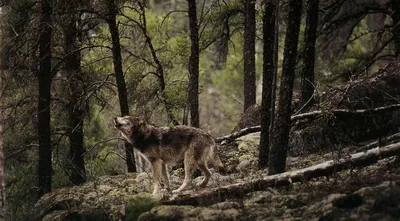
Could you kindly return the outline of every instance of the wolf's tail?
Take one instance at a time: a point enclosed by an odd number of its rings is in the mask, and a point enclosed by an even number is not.
[[[228,172],[227,168],[224,166],[215,150],[214,151],[213,155],[210,160],[210,161],[213,165],[215,169],[218,173],[222,175],[226,175]]]

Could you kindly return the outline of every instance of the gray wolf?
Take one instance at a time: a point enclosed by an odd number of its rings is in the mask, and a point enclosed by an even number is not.
[[[130,116],[114,118],[115,127],[122,132],[123,137],[135,147],[145,159],[151,163],[153,172],[154,189],[153,194],[159,194],[162,183],[165,189],[170,190],[169,177],[168,175],[167,164],[174,163],[182,159],[184,160],[185,177],[183,183],[178,189],[172,192],[177,193],[188,188],[192,183],[192,175],[198,167],[204,174],[204,178],[198,186],[205,187],[211,177],[211,173],[207,166],[209,161],[219,173],[224,174],[226,170],[219,157],[215,152],[216,148],[216,144],[213,137],[209,134],[197,128],[185,126],[167,127],[157,127],[147,124],[138,117]]]

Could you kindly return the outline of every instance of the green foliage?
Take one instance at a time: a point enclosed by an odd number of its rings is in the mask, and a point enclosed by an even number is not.
[[[125,210],[126,218],[125,220],[130,221],[136,221],[142,213],[149,211],[154,207],[156,202],[155,201],[153,198],[147,197],[136,197],[131,199],[126,207],[126,212]]]

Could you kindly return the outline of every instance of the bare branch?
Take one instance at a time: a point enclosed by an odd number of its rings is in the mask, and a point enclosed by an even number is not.
[[[400,109],[400,104],[395,104],[391,105],[368,109],[348,110],[350,109],[336,109],[328,111],[324,111],[320,110],[316,111],[294,115],[291,116],[291,121],[294,121],[309,118],[315,118],[320,116],[326,113],[331,113],[335,115],[345,114],[347,115],[362,114],[378,112],[389,111]],[[245,128],[237,132],[224,136],[216,138],[215,139],[216,143],[220,143],[224,141],[229,142],[238,138],[246,135],[252,133],[258,132],[262,129],[260,125],[252,127],[246,128]]]

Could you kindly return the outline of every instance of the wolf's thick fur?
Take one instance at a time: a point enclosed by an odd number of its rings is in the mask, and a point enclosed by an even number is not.
[[[207,166],[208,162],[212,163],[219,173],[225,173],[225,169],[218,156],[215,152],[216,144],[212,136],[205,132],[197,128],[185,126],[169,127],[156,127],[144,123],[140,118],[131,116],[115,117],[115,127],[120,130],[127,141],[133,144],[136,149],[151,163],[153,171],[154,183],[154,190],[153,194],[158,194],[162,183],[165,188],[169,190],[169,178],[166,164],[177,162],[179,160],[184,159],[185,178],[183,183],[178,189],[172,192],[179,192],[189,187],[192,181],[192,175],[197,167],[203,172],[205,177],[199,185],[201,187],[205,187],[212,175]]]

